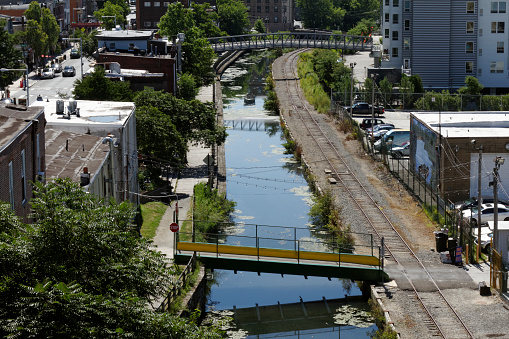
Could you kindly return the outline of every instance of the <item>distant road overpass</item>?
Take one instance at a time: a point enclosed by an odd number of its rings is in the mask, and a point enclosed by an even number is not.
[[[309,48],[338,49],[358,51],[371,51],[373,44],[373,40],[371,37],[323,33],[299,32],[288,32],[284,33],[274,33],[254,34],[231,36],[207,38],[215,52],[220,52],[242,50],[264,49],[271,48]]]

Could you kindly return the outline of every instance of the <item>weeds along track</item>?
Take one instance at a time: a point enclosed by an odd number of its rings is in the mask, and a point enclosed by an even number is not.
[[[291,104],[289,113],[298,117],[305,128],[306,133],[305,140],[309,148],[313,143],[313,151],[319,153],[322,161],[328,165],[332,177],[351,198],[359,215],[359,218],[363,218],[384,245],[384,258],[393,262],[397,265],[413,291],[411,297],[415,299],[419,315],[429,332],[427,336],[424,332],[421,337],[464,338],[473,338],[472,334],[458,314],[447,300],[430,273],[398,232],[388,217],[370,194],[368,190],[358,178],[335,146],[329,135],[323,129],[324,122],[317,117],[317,113],[311,108],[300,90],[299,79],[296,71],[299,54],[308,50],[300,49],[284,55],[283,66],[277,71],[280,76],[274,76],[274,80],[285,83],[286,94]]]

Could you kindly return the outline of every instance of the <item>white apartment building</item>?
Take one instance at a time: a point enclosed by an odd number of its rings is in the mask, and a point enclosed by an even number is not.
[[[382,67],[399,69],[409,75],[419,74],[426,90],[456,89],[464,85],[465,76],[475,76],[491,94],[506,93],[509,89],[509,18],[506,1],[496,1],[478,0],[474,1],[456,0],[382,0],[382,22],[383,48]]]

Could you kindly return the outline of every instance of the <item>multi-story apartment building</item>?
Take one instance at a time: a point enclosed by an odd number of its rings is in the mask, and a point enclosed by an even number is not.
[[[248,9],[250,22],[252,27],[257,19],[261,19],[265,24],[267,32],[288,31],[293,30],[294,10],[293,0],[243,0]]]
[[[464,85],[465,76],[475,76],[491,94],[507,92],[509,88],[509,52],[507,44],[509,43],[509,32],[506,24],[509,18],[506,8],[506,1],[495,1],[477,0],[473,1],[455,0],[383,0],[382,8],[383,57],[381,66],[397,68],[408,74],[420,74],[425,89],[456,89]]]

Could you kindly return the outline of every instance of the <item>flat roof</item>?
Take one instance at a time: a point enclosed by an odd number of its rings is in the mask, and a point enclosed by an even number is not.
[[[442,136],[448,138],[461,138],[484,137],[509,137],[509,111],[475,111],[453,112],[439,112],[434,111],[430,112],[411,112],[411,116],[413,116],[421,121],[438,134],[441,131]]]
[[[6,105],[0,105],[0,150],[9,144],[20,133],[26,128],[30,120],[37,118],[43,111],[43,107],[30,107],[26,109],[22,106]]]
[[[52,129],[45,129],[45,159],[46,167],[45,171],[47,179],[64,178],[69,178],[75,182],[80,182],[83,171],[86,166],[92,178],[98,172],[102,164],[109,155],[109,144],[102,144],[104,137],[75,133]]]
[[[152,31],[145,31],[125,30],[113,30],[109,31],[103,31],[96,36],[97,39],[101,41],[103,40],[116,39],[132,40],[137,39],[150,39],[153,35]]]
[[[67,113],[70,100],[64,100],[64,108],[65,114],[57,114],[56,109],[57,99],[50,99],[45,101],[35,101],[32,105],[42,105],[45,110],[45,116],[48,128],[54,128],[58,126],[64,126],[87,127],[91,129],[100,129],[117,128],[123,126],[134,112],[135,106],[133,102],[94,101],[86,100],[75,100],[80,113],[80,118],[73,114],[69,120]]]

